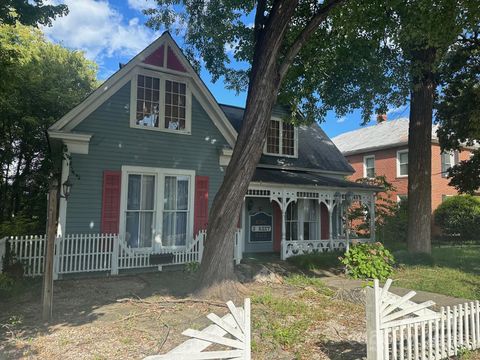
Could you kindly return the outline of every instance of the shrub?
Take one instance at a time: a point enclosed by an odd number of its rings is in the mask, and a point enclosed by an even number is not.
[[[391,214],[385,217],[384,223],[378,226],[377,230],[377,234],[380,240],[389,246],[396,247],[400,244],[406,243],[407,236],[408,216],[408,204],[406,200],[401,200]]]
[[[480,240],[480,199],[470,195],[448,197],[435,211],[434,214],[435,224],[440,227],[444,235],[460,238],[462,240]]]
[[[18,260],[15,254],[10,248],[10,244],[7,240],[6,246],[6,250],[5,254],[1,260],[2,270],[3,273],[9,274],[9,276],[18,279],[22,278],[24,274],[24,267],[20,260]]]
[[[345,267],[349,276],[356,279],[378,279],[383,280],[389,277],[393,273],[394,258],[390,252],[382,244],[377,242],[378,243],[367,243],[352,245],[340,260]]]

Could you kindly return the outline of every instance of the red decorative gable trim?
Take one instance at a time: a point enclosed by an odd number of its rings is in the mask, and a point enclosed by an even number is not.
[[[168,45],[167,52],[167,68],[173,70],[183,72],[187,72],[187,71],[175,54],[172,49]]]
[[[165,51],[164,46],[166,45],[161,45],[161,46],[157,48],[154,52],[149,55],[143,62],[147,64],[156,66],[161,67],[165,66],[164,65],[164,55]]]

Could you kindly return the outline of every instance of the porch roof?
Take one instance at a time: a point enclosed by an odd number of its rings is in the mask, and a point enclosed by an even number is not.
[[[257,168],[252,179],[252,182],[272,183],[279,184],[316,186],[337,188],[354,189],[372,191],[379,191],[384,190],[380,187],[369,185],[332,177],[320,175],[314,173],[308,172],[292,171],[272,169]]]

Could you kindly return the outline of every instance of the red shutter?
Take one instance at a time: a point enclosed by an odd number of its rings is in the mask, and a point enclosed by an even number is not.
[[[119,231],[120,200],[121,184],[121,171],[104,171],[103,182],[102,208],[101,229],[101,233],[113,233],[117,234]]]
[[[208,220],[208,196],[209,176],[196,176],[195,181],[195,193],[194,216],[194,236],[196,236],[200,230],[203,230],[207,228]]]

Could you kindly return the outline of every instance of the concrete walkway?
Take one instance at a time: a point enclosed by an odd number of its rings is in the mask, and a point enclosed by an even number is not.
[[[415,290],[416,294],[412,301],[419,303],[430,300],[434,301],[436,304],[435,308],[457,305],[461,303],[469,302],[469,300],[452,297],[440,294],[417,290]],[[322,281],[329,287],[333,289],[340,290],[352,291],[356,289],[363,288],[365,285],[365,281],[359,280],[349,279],[332,274],[323,274],[327,276],[322,278]],[[389,291],[400,296],[407,294],[407,293],[412,290],[403,288],[392,286]]]

